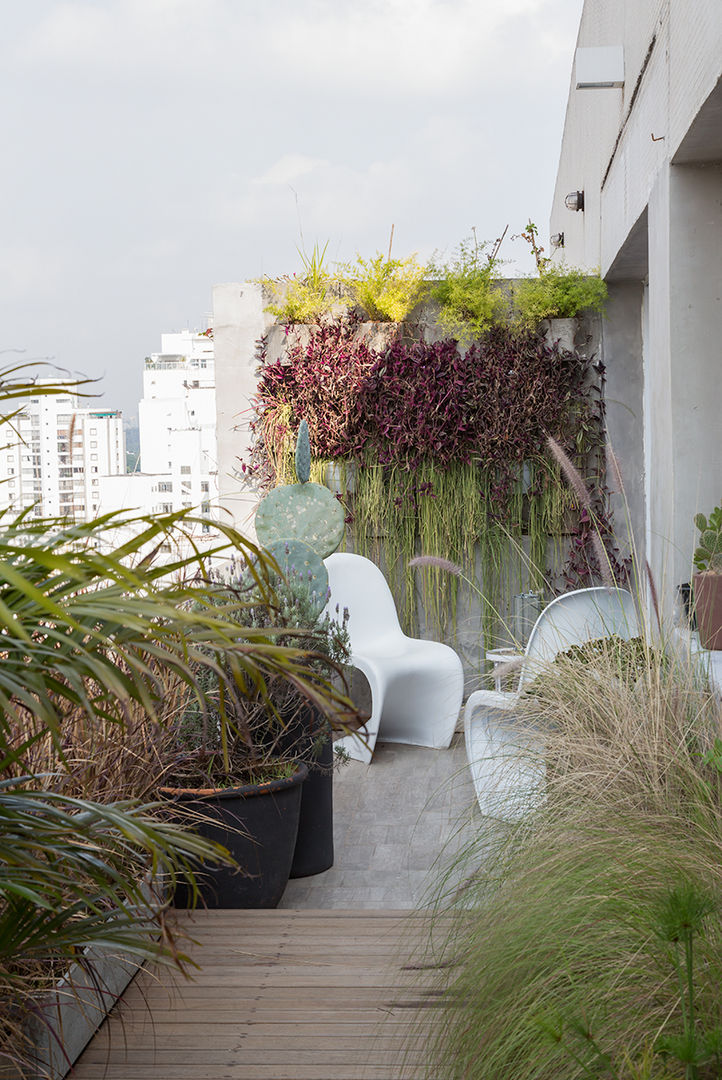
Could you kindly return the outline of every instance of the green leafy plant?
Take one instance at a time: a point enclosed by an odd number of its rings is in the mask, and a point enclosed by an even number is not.
[[[554,318],[572,318],[584,310],[603,311],[607,296],[607,285],[599,275],[591,275],[580,269],[553,264],[552,259],[543,256],[543,250],[538,243],[538,229],[530,222],[520,235],[530,243],[536,260],[537,277],[521,278],[514,286],[513,303],[513,320],[515,325],[524,329],[536,329],[543,320]]]
[[[504,233],[493,245],[477,241],[475,231],[471,237],[462,241],[448,262],[435,264],[430,267],[430,275],[438,281],[430,293],[441,305],[437,321],[440,328],[466,346],[480,337],[491,327],[505,322],[508,302],[500,286],[498,269],[500,265],[499,252]]]
[[[428,268],[419,264],[415,255],[402,259],[395,259],[377,252],[375,257],[367,260],[358,255],[356,263],[344,269],[343,281],[368,320],[386,322],[403,322],[427,293],[426,277]]]
[[[694,553],[693,561],[696,568],[699,572],[711,571],[715,573],[722,573],[722,505],[713,509],[708,518],[701,513],[696,515],[694,519],[695,525],[700,532],[699,543]]]
[[[209,580],[207,559],[231,548],[254,564],[257,589],[266,591],[270,570],[256,547],[220,522],[221,540],[202,555],[196,551],[161,565],[153,556],[167,543],[182,538],[184,525],[194,520],[186,511],[157,518],[110,514],[84,524],[5,514],[0,521],[0,627],[3,641],[0,682],[0,1057],[20,1067],[33,1051],[23,1040],[23,1009],[55,973],[61,974],[90,945],[183,963],[183,957],[165,923],[165,902],[142,896],[142,880],[158,872],[187,878],[194,889],[192,869],[200,858],[228,860],[227,853],[166,821],[157,803],[117,798],[113,773],[101,778],[97,765],[80,759],[97,751],[97,732],[143,727],[148,731],[119,756],[126,761],[142,746],[156,749],[155,735],[166,730],[169,685],[181,699],[193,698],[206,713],[212,704],[201,675],[211,673],[231,701],[268,697],[268,681],[286,677],[325,712],[334,711],[339,695],[304,664],[305,650],[275,643],[273,627],[241,629]],[[0,372],[0,411],[8,421],[14,403],[32,394],[67,393],[67,385],[38,387],[20,368]],[[153,760],[132,774],[138,795],[153,769]]]
[[[278,279],[264,278],[262,282],[276,300],[265,308],[284,324],[321,323],[336,308],[343,308],[347,302],[342,293],[339,278],[328,269],[326,262],[327,243],[321,248],[316,243],[310,256],[299,249],[304,271],[300,276],[292,275]]]

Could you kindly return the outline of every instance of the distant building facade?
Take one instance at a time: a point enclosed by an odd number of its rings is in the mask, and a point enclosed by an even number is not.
[[[218,481],[216,442],[216,405],[213,333],[184,331],[161,335],[161,351],[146,357],[143,376],[143,398],[139,404],[140,470],[128,475],[114,477],[103,485],[102,511],[134,510],[139,513],[162,514],[188,509],[203,517],[212,517],[217,503]],[[212,524],[204,522],[197,530],[202,538],[216,536]]]
[[[19,413],[11,423],[18,437],[0,450],[0,507],[15,512],[30,508],[35,517],[65,516],[78,521],[91,519],[99,512],[103,482],[108,477],[125,471],[125,444],[122,415],[118,410],[83,408],[69,383],[67,393],[34,395],[18,402]],[[58,386],[58,379],[37,380],[38,391],[46,385]]]

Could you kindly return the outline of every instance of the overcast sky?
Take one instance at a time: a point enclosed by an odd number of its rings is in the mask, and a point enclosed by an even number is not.
[[[582,0],[26,0],[0,0],[3,33],[0,48],[1,127],[0,348],[4,362],[50,356],[61,367],[101,378],[102,404],[136,415],[144,356],[160,349],[161,331],[207,326],[213,284],[296,271],[301,230],[307,251],[329,240],[328,255],[341,261],[387,249],[391,224],[395,224],[394,255],[448,253],[475,227],[478,238],[494,240],[508,223],[510,235],[534,219],[545,241]],[[522,240],[503,247],[510,273],[532,270]]]

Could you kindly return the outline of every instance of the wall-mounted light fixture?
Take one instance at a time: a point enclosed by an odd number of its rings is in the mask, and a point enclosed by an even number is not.
[[[561,232],[550,235],[550,242],[553,247],[558,248],[564,247],[564,232]]]
[[[573,211],[584,211],[584,191],[576,191],[567,194],[564,201],[567,208]]]

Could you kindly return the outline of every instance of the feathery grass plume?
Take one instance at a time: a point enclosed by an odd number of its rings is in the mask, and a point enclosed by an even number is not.
[[[548,435],[547,444],[552,454],[557,461],[568,482],[575,492],[581,505],[590,511],[592,510],[592,503],[590,494],[580,473],[573,464],[571,460],[556,440]]]
[[[585,1076],[681,1078],[689,1074],[679,1056],[692,987],[700,1039],[719,1028],[722,969],[722,928],[716,918],[703,919],[708,906],[722,904],[722,758],[713,751],[722,735],[722,711],[705,680],[688,662],[668,656],[644,639],[609,638],[578,647],[557,658],[524,694],[514,724],[514,745],[503,748],[511,774],[534,766],[545,777],[536,801],[517,821],[486,819],[466,855],[470,869],[465,888],[453,896],[448,879],[439,883],[441,911],[453,920],[439,961],[462,956],[457,968],[440,970],[437,985],[445,994],[430,1034],[428,1076],[468,1080],[578,1080]],[[688,886],[704,899],[694,940],[693,968],[685,964],[681,988],[675,947],[659,933],[660,899]],[[719,1076],[712,1063],[699,1077]],[[509,800],[518,794],[510,783]]]
[[[548,436],[547,443],[553,455],[557,461],[564,475],[577,496],[581,504],[588,512],[593,525],[592,543],[599,566],[600,573],[603,584],[609,588],[615,588],[615,583],[609,567],[609,558],[603,543],[593,510],[592,498],[581,475],[562,448],[552,437]]]

